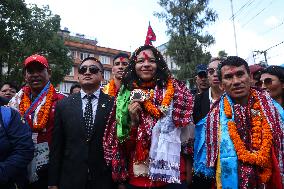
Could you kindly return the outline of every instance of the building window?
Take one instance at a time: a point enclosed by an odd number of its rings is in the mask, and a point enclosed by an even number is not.
[[[61,84],[60,82],[59,89],[60,91],[64,93],[68,93],[69,94],[70,93],[70,89],[73,83],[63,82]]]
[[[74,76],[74,66],[72,66],[70,73],[69,72],[68,76]]]
[[[77,51],[72,51],[72,58],[75,59],[77,58]]]
[[[105,80],[109,81],[110,79],[111,74],[110,71],[106,71],[105,69],[104,74],[104,80]]]
[[[99,59],[102,64],[110,64],[110,57],[104,56],[99,56]]]

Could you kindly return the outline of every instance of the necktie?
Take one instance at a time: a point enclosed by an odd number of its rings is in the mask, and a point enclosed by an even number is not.
[[[87,99],[88,101],[85,108],[84,117],[85,128],[87,139],[87,141],[89,141],[92,135],[94,130],[93,119],[92,102],[91,103],[92,99],[96,96],[92,95],[87,95]]]

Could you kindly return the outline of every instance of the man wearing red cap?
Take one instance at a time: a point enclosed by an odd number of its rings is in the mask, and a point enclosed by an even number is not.
[[[251,86],[256,87],[261,87],[260,76],[261,78],[261,72],[265,69],[261,66],[256,64],[252,65],[249,66],[250,74]]]
[[[54,110],[57,101],[65,97],[63,94],[57,92],[51,83],[50,84],[51,71],[49,67],[47,59],[43,56],[39,55],[33,55],[24,60],[24,76],[26,84],[9,102],[9,106],[18,109],[23,119],[32,129],[33,134],[32,136],[35,147],[35,154],[33,159],[28,168],[30,184],[29,183],[28,189],[46,189],[48,186],[47,170],[49,159],[48,157],[50,144],[54,125]]]

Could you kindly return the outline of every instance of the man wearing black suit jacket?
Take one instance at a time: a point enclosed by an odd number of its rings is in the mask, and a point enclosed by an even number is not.
[[[90,57],[83,60],[78,70],[79,76],[79,82],[82,88],[80,92],[71,95],[67,98],[59,102],[55,111],[55,125],[50,155],[49,182],[49,188],[56,189],[110,189],[114,188],[111,176],[111,168],[107,166],[104,158],[102,141],[109,114],[113,105],[113,98],[103,93],[100,89],[100,83],[103,78],[103,67],[98,59]]]

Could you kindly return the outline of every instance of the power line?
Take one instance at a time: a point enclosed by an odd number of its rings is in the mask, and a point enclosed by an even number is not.
[[[272,31],[278,28],[282,25],[284,24],[284,21],[282,22],[276,26],[267,30],[268,31],[263,32],[262,35],[264,35],[271,32]]]
[[[274,48],[284,43],[284,41],[283,41],[279,43],[268,48],[268,49],[262,51],[258,50],[252,52],[257,54],[253,54],[253,58],[254,57],[258,54],[263,54],[264,56],[265,62],[268,66],[268,61],[266,60],[268,60],[267,56],[267,52],[273,48]]]
[[[243,25],[241,26],[244,27],[248,24],[254,19],[258,16],[271,5],[273,1],[270,1],[270,3],[260,11],[254,16],[250,19]]]
[[[256,0],[249,0],[239,8],[229,19],[232,20],[232,19],[237,17],[239,13],[240,14],[244,9],[244,8],[250,6],[252,3],[253,2]]]
[[[264,51],[267,51],[280,45],[284,43],[284,41],[283,41],[279,43],[271,47],[270,47]]]
[[[260,0],[255,4],[256,5],[250,8],[251,9],[246,10],[246,12],[244,12],[244,15],[243,13],[237,21],[239,22],[243,19],[248,18],[248,14],[249,15],[255,11],[260,6],[263,1],[264,0]]]

